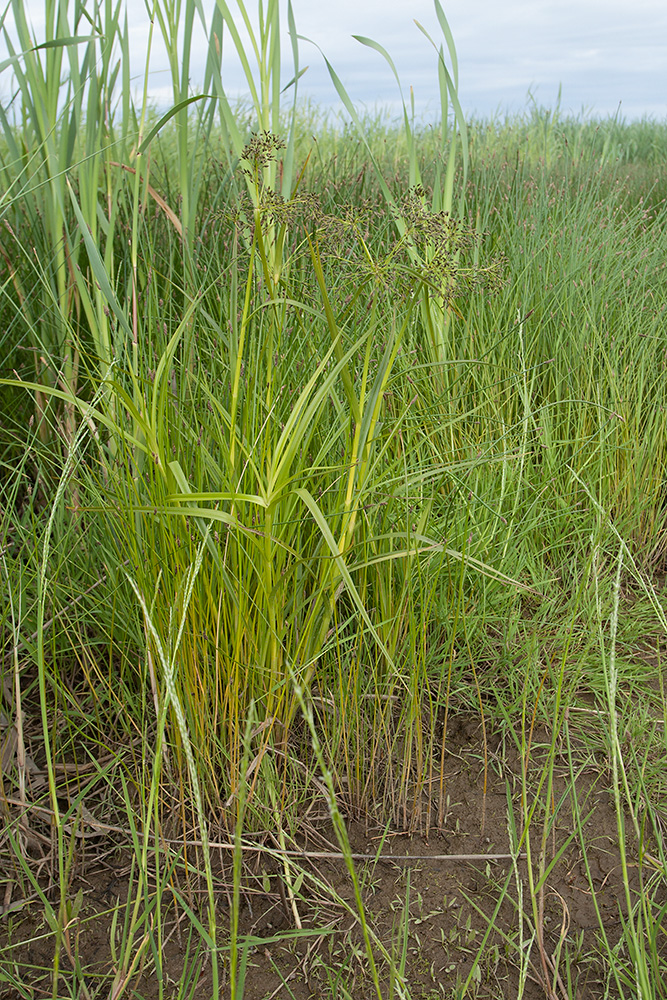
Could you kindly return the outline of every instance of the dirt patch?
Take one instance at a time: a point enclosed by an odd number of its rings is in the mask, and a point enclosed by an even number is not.
[[[574,738],[568,755],[559,746],[548,785],[548,734],[534,734],[527,768],[503,733],[487,733],[488,764],[485,783],[483,743],[479,719],[453,719],[448,736],[446,812],[442,829],[420,837],[355,819],[347,825],[370,931],[385,948],[375,947],[379,978],[387,989],[391,978],[389,956],[410,985],[413,998],[452,996],[467,984],[470,996],[544,998],[551,988],[559,1000],[617,996],[601,943],[601,923],[611,947],[621,940],[627,893],[618,845],[617,821],[604,759],[598,764]],[[73,863],[69,894],[71,910],[60,954],[63,980],[79,977],[91,997],[111,995],[112,982],[126,982],[128,993],[150,1000],[161,996],[209,997],[212,983],[209,959],[192,930],[192,913],[205,922],[205,887],[201,878],[183,879],[183,858],[169,870],[150,860],[147,880],[142,886],[128,850],[110,833],[79,845]],[[240,959],[245,965],[245,999],[351,997],[360,1000],[375,995],[372,973],[355,910],[351,881],[328,822],[321,820],[300,843],[304,855],[284,860],[258,850],[247,858],[239,915]],[[56,941],[43,900],[27,886],[6,862],[3,873],[14,894],[5,904],[0,933],[0,997],[15,998],[17,975],[28,998],[50,994]],[[214,849],[217,917],[224,947],[230,934],[231,879],[229,850]],[[136,898],[145,917],[134,928],[127,967],[122,968],[122,941],[129,936]],[[56,892],[33,858],[29,863],[46,898],[55,906]],[[635,864],[628,872],[630,894],[639,898],[639,871]],[[162,882],[162,912],[152,907],[158,876]],[[522,838],[524,812],[531,814],[528,840]],[[222,952],[222,983],[229,969],[228,948]],[[577,807],[571,793],[574,771]]]

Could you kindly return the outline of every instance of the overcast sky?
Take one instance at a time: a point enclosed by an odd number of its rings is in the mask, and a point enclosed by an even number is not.
[[[562,84],[561,105],[565,111],[613,114],[620,104],[625,117],[667,117],[667,0],[442,0],[442,7],[451,26],[458,52],[460,72],[460,96],[465,109],[485,114],[525,108],[529,90],[540,104],[554,107]],[[388,101],[396,91],[379,55],[353,41],[351,34],[367,35],[382,43],[394,57],[405,86],[413,85],[421,104],[437,100],[436,55],[413,21],[417,18],[439,43],[442,37],[431,0],[338,0],[335,15],[330,5],[311,0],[292,0],[299,30],[319,43],[350,90],[363,102]],[[304,80],[322,101],[333,100],[331,87],[320,68],[317,52],[304,45],[303,57],[311,66]]]
[[[540,105],[554,108],[562,86],[561,109],[566,113],[604,115],[619,113],[627,119],[645,116],[667,119],[667,0],[441,0],[457,45],[460,71],[460,97],[465,110],[487,116],[526,109],[532,98]],[[437,54],[414,23],[418,19],[440,45],[442,38],[432,0],[336,0],[335,4],[321,0],[292,0],[298,31],[318,44],[338,73],[354,101],[369,108],[396,108],[397,88],[390,71],[379,54],[354,41],[352,34],[367,35],[386,47],[396,62],[406,95],[413,86],[419,112],[430,118],[437,112]],[[317,47],[304,42],[301,49],[302,64],[310,67],[300,83],[301,91],[326,106],[337,106],[337,97]],[[143,70],[148,20],[140,0],[130,0],[131,45],[136,73]],[[157,51],[152,62],[151,94],[161,104],[168,102],[168,78],[159,72],[161,60]],[[38,31],[43,0],[23,0]],[[228,74],[228,89],[236,91],[240,82],[231,65]],[[0,94],[8,94],[7,71],[0,79]],[[204,8],[210,16],[215,0],[203,0]],[[246,0],[248,9],[257,9],[254,0]],[[290,52],[285,35],[285,56]]]

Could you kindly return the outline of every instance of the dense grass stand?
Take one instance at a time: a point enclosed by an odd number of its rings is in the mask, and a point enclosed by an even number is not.
[[[0,389],[2,617],[0,996],[214,998],[596,997],[665,997],[665,716],[667,382],[665,124],[577,120],[537,108],[510,120],[465,122],[459,102],[457,52],[439,0],[433,58],[442,96],[437,122],[419,122],[386,49],[362,36],[360,52],[396,76],[402,115],[362,114],[328,62],[343,112],[329,115],[298,99],[303,49],[290,4],[264,0],[256,11],[218,0],[209,21],[194,0],[154,2],[140,98],[121,3],[45,0],[44,36],[34,36],[20,0],[10,0],[14,26],[1,21],[14,97],[0,108]],[[150,107],[148,77],[157,36],[167,48],[173,94],[169,108]],[[231,45],[242,65],[249,99],[240,105],[227,97],[224,54]],[[202,22],[207,42],[202,85],[193,91],[194,36]]]

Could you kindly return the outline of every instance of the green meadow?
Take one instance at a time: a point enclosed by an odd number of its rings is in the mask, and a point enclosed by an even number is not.
[[[260,0],[258,10],[216,0],[200,89],[191,89],[196,0],[154,0],[152,33],[168,47],[173,99],[158,112],[130,71],[128,29],[116,0],[45,0],[46,36],[34,38],[20,0],[10,0],[15,30],[0,22],[8,55],[0,65],[8,97],[0,108],[0,701],[0,997],[404,1000],[440,997],[657,1000],[667,996],[666,695],[667,619],[667,122],[577,119],[536,106],[513,118],[465,121],[459,102],[456,52],[444,9],[434,0],[439,34],[423,41],[439,53],[440,117],[428,124],[415,117],[407,92],[401,115],[361,113],[330,66],[343,110],[335,116],[301,100],[302,57],[290,4],[282,25],[276,0]],[[226,93],[223,52],[232,47],[241,59],[249,97],[241,104]],[[359,57],[392,68],[391,55],[366,38]]]

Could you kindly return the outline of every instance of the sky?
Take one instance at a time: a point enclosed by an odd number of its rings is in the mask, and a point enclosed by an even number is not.
[[[561,86],[561,108],[567,112],[606,115],[619,112],[627,118],[647,116],[667,118],[667,0],[441,0],[456,43],[460,71],[459,94],[465,110],[486,116],[525,109],[531,97],[540,105],[555,107]],[[406,87],[413,86],[420,103],[437,102],[436,54],[414,23],[416,18],[440,44],[442,37],[431,0],[338,0],[334,15],[330,6],[309,0],[292,0],[299,30],[320,44],[350,91],[369,104],[392,99],[396,87],[380,56],[350,39],[352,34],[366,35],[383,44],[394,57]],[[324,102],[332,100],[331,91],[314,52],[308,53],[310,88]]]
[[[459,96],[466,113],[487,117],[526,110],[534,104],[554,109],[559,100],[562,113],[605,117],[617,113],[627,120],[646,116],[667,119],[667,0],[458,0],[441,0],[457,46],[459,66]],[[413,86],[418,114],[434,120],[438,110],[437,54],[414,22],[419,21],[439,46],[443,40],[432,0],[336,0],[335,6],[323,0],[292,0],[298,32],[315,43],[301,42],[301,63],[309,68],[300,82],[300,93],[330,108],[340,105],[318,46],[334,67],[356,105],[398,112],[398,91],[392,73],[380,55],[355,41],[353,34],[364,35],[382,44],[394,58],[406,96]],[[131,50],[137,74],[143,71],[148,24],[143,4],[130,0]],[[163,107],[169,98],[166,60],[155,50],[149,93]],[[44,0],[24,0],[24,5],[38,32]],[[232,94],[241,92],[241,78],[230,61],[227,87]],[[196,68],[204,62],[203,36],[194,61],[193,87],[197,87]],[[8,94],[8,71],[0,75],[0,96]],[[214,0],[201,0],[208,15],[213,10]],[[256,0],[245,0],[249,10],[257,10]],[[286,55],[290,48],[285,34]]]

